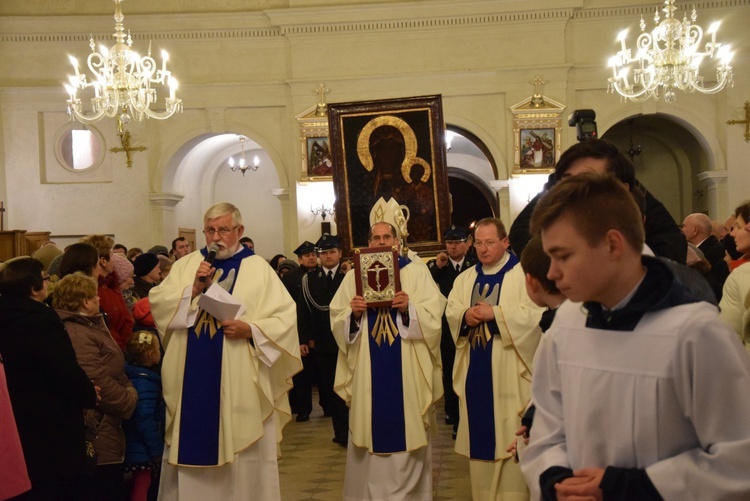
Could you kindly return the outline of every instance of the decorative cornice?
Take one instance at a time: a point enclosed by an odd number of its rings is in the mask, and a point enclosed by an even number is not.
[[[553,10],[513,12],[505,13],[493,13],[480,15],[414,19],[382,20],[326,24],[313,24],[286,26],[281,26],[282,34],[287,35],[358,32],[369,31],[383,31],[417,29],[427,29],[491,25],[505,23],[514,23],[568,20],[573,13],[573,9],[557,9]]]
[[[624,6],[596,9],[576,9],[572,16],[574,20],[587,19],[594,19],[618,17],[633,16],[643,16],[645,20],[653,22],[653,15],[657,8],[662,9],[663,2],[655,2],[650,5]],[[716,9],[728,9],[746,6],[750,6],[750,0],[705,0],[677,5],[678,13],[685,9],[692,9],[694,5],[699,14],[702,10]]]

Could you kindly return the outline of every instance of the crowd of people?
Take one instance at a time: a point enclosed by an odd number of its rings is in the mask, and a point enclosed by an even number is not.
[[[315,385],[324,414],[331,417],[333,447],[345,447],[344,499],[432,500],[433,478],[431,436],[437,427],[435,407],[443,399],[446,426],[452,426],[456,452],[468,458],[473,500],[654,499],[750,499],[750,426],[744,423],[750,404],[750,226],[750,201],[739,206],[726,222],[711,221],[704,213],[688,214],[679,226],[658,200],[639,183],[627,157],[606,141],[589,139],[564,151],[543,192],[533,199],[508,230],[499,218],[485,218],[466,228],[452,226],[444,232],[445,249],[427,262],[405,249],[403,215],[395,202],[371,211],[368,247],[378,258],[353,270],[336,236],[326,234],[295,249],[296,260],[279,254],[268,261],[256,255],[238,209],[229,202],[213,205],[203,217],[204,246],[194,251],[183,237],[152,249],[127,248],[105,235],[90,235],[62,250],[50,242],[31,256],[10,259],[0,267],[0,500],[97,500],[284,499],[278,471],[278,446],[285,424],[310,420]],[[375,275],[377,298],[367,292]]]

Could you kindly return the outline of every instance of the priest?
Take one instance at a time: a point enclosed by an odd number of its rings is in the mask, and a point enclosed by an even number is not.
[[[277,445],[283,427],[291,418],[287,396],[293,375],[301,369],[294,302],[275,273],[264,260],[238,242],[244,231],[240,211],[230,203],[220,203],[209,208],[204,217],[205,248],[176,261],[169,276],[149,293],[152,312],[165,347],[162,369],[163,392],[167,407],[166,440],[159,500],[223,499],[229,500],[254,498],[268,500],[281,500],[277,462]],[[237,317],[216,318],[198,305],[200,298],[214,284],[228,292],[241,307]]]
[[[529,496],[525,481],[518,466],[506,448],[513,440],[521,422],[521,417],[529,400],[532,360],[541,336],[538,324],[543,310],[533,303],[526,293],[525,276],[516,256],[508,251],[509,243],[504,225],[498,218],[484,218],[475,227],[475,245],[479,264],[459,274],[449,295],[446,316],[457,349],[453,372],[453,387],[459,398],[459,422],[455,451],[470,458],[470,474],[474,501],[486,500],[525,501]]]
[[[350,406],[349,435],[344,490],[344,500],[379,499],[399,500],[432,498],[432,468],[429,435],[436,427],[434,404],[442,395],[440,356],[441,319],[445,303],[426,266],[413,264],[408,258],[399,257],[401,291],[396,293],[389,308],[370,308],[362,296],[356,293],[355,272],[349,272],[331,302],[330,309],[333,334],[339,347],[334,390]],[[385,250],[401,246],[394,211],[376,211],[381,219],[373,221],[368,237],[369,247],[381,247]],[[376,320],[382,327],[376,328]]]

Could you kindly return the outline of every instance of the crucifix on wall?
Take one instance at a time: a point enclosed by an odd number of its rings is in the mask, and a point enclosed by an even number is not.
[[[122,122],[118,122],[118,136],[120,139],[121,147],[114,147],[109,150],[111,153],[125,152],[126,156],[126,164],[128,168],[132,168],[132,157],[131,152],[138,151],[144,151],[148,148],[144,146],[131,146],[130,142],[131,138],[129,131],[123,129]]]
[[[728,125],[743,124],[745,125],[745,131],[744,136],[746,142],[750,142],[750,101],[746,101],[744,106],[745,114],[745,120],[740,121],[738,120],[729,120],[726,122]]]

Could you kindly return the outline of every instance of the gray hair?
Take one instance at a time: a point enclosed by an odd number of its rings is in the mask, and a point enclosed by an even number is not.
[[[204,225],[210,220],[226,215],[231,215],[233,220],[233,225],[242,225],[242,217],[240,212],[237,207],[232,204],[227,202],[223,202],[214,205],[209,208],[204,215]]]

